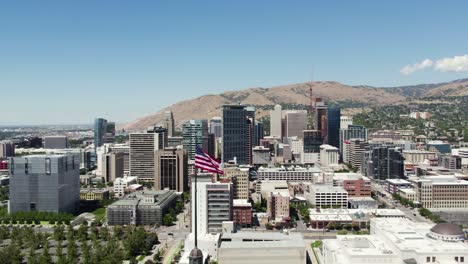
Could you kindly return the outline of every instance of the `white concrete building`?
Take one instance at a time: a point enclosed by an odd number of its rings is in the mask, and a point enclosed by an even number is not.
[[[197,214],[197,227],[192,226],[192,232],[195,227],[199,235],[220,233],[222,228],[222,221],[232,221],[232,207],[233,189],[231,183],[226,183],[212,182],[212,173],[202,173],[197,175],[197,193],[196,191],[197,199],[197,208],[193,202],[191,205],[191,223],[195,223],[195,210]],[[194,178],[192,175],[191,182],[191,201],[194,201],[195,193],[195,185]]]
[[[325,167],[334,165],[338,165],[339,161],[339,149],[333,146],[325,144],[320,146],[320,164]]]
[[[306,255],[305,244],[301,235],[297,233],[257,232],[248,232],[242,231],[234,233],[223,233],[221,239],[218,254],[218,262],[224,264],[286,264],[302,264],[306,263]]]
[[[113,184],[114,193],[116,197],[120,197],[124,196],[125,192],[125,191],[130,185],[138,183],[137,182],[138,177],[126,176],[124,177],[122,177],[116,178]]]
[[[309,202],[319,208],[327,207],[332,208],[347,208],[348,196],[348,192],[341,187],[320,184],[311,187],[310,193],[304,195],[309,201]]]
[[[257,172],[258,181],[259,180],[285,181],[308,181],[312,182],[314,178],[314,175],[321,173],[321,169],[316,167],[309,167],[305,168],[305,167],[292,166],[290,167],[270,168],[260,167]]]
[[[371,235],[361,236],[338,236],[337,239],[330,239],[324,240],[322,260],[324,264],[333,264],[390,263],[398,264],[435,263],[447,264],[454,263],[463,263],[468,262],[468,244],[462,242],[462,237],[464,237],[464,233],[462,229],[455,225],[445,223],[435,225],[426,223],[414,222],[404,218],[373,218],[371,221]]]
[[[340,119],[340,127],[341,129],[345,129],[348,128],[348,125],[353,125],[353,117],[351,116],[341,116]]]
[[[271,110],[270,113],[270,136],[281,138],[282,136],[281,130],[282,114],[282,109],[281,105],[275,105],[274,110]]]

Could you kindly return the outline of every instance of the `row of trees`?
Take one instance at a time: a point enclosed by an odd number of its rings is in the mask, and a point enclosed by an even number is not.
[[[170,208],[166,214],[163,217],[162,221],[165,226],[169,226],[173,225],[176,220],[177,222],[177,215],[183,211],[184,205],[183,201],[177,201],[174,208]]]
[[[26,211],[22,212],[18,212],[11,214],[1,214],[0,219],[1,224],[40,224],[40,221],[46,221],[50,224],[69,224],[72,219],[73,221],[73,215],[66,213],[43,212]]]
[[[398,194],[395,193],[392,195],[394,199],[399,201],[402,205],[409,206],[413,208],[415,208],[415,206],[414,202],[406,198],[405,198]]]
[[[419,210],[420,215],[436,223],[444,223],[445,221],[437,214],[432,213],[431,211],[425,208],[421,207]]]

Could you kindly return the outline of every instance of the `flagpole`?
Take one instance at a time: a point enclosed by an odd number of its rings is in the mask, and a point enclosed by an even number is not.
[[[197,233],[198,226],[197,225],[197,169],[195,166],[194,183],[194,221],[194,227],[195,225],[194,232],[194,238],[195,248],[198,248]]]

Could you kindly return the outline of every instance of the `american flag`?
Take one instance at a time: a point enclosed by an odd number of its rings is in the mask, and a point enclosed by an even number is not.
[[[206,171],[215,173],[220,174],[224,174],[224,171],[221,170],[219,161],[214,158],[205,151],[200,146],[196,145],[195,162],[195,167]]]

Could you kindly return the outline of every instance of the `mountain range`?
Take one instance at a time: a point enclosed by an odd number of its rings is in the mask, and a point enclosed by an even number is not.
[[[269,110],[276,104],[304,106],[309,104],[310,87],[313,87],[313,97],[319,97],[345,108],[358,108],[406,103],[420,99],[430,100],[441,97],[462,96],[468,96],[468,79],[462,79],[444,83],[394,87],[375,87],[363,85],[351,86],[332,81],[301,83],[265,88],[259,87],[221,93],[216,95],[206,95],[176,103],[148,116],[143,117],[119,127],[129,131],[140,131],[162,122],[165,111],[172,111],[177,127],[191,119],[209,119],[215,116],[220,116],[222,106],[226,104],[243,104],[257,107],[256,117],[260,118],[269,114]]]

